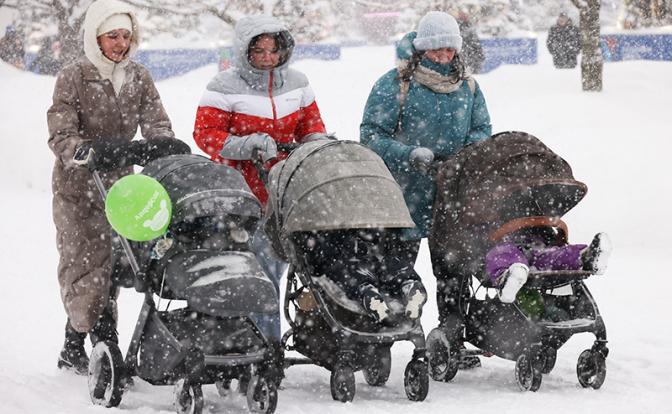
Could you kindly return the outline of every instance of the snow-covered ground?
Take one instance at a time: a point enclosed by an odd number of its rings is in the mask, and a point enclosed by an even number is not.
[[[541,46],[541,62],[532,66],[505,66],[477,78],[485,94],[495,131],[523,130],[539,137],[573,166],[575,176],[589,185],[589,195],[566,217],[572,242],[587,242],[596,231],[609,231],[616,247],[607,274],[587,281],[606,321],[610,351],[606,384],[598,391],[582,389],[577,383],[575,369],[577,355],[594,341],[591,334],[576,335],[560,350],[555,370],[545,377],[538,393],[519,392],[513,378],[513,362],[494,358],[484,359],[482,368],[458,374],[452,383],[431,383],[426,402],[410,403],[403,392],[403,370],[411,355],[411,344],[394,345],[391,380],[382,388],[369,387],[358,372],[356,398],[351,404],[331,401],[328,371],[308,366],[289,368],[279,396],[278,413],[400,413],[419,410],[430,413],[538,413],[593,412],[620,413],[669,412],[672,401],[669,373],[672,368],[672,334],[668,293],[671,222],[669,218],[672,189],[669,158],[672,151],[672,63],[636,61],[606,64],[603,93],[582,93],[579,70],[555,70]],[[119,408],[108,411],[90,404],[85,378],[57,370],[55,361],[63,341],[64,313],[61,306],[55,272],[57,258],[51,214],[50,173],[53,158],[47,147],[46,114],[55,79],[24,73],[0,63],[0,155],[0,254],[2,294],[0,298],[0,413],[172,413],[172,387],[154,387],[140,380],[126,393]],[[392,47],[345,48],[340,62],[300,61],[295,66],[309,75],[328,128],[343,139],[357,139],[363,105],[374,81],[394,64]],[[215,73],[214,65],[157,84],[179,137],[190,144],[195,110],[204,86]],[[128,289],[121,296],[119,329],[124,352],[140,307],[141,296]],[[214,386],[205,386],[206,413],[245,412],[247,403],[240,395],[219,399]],[[436,325],[435,287],[427,252],[424,246],[417,267],[432,295],[422,319],[427,332]]]

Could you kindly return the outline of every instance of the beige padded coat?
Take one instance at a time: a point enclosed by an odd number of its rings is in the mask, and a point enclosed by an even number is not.
[[[53,202],[53,217],[57,231],[57,246],[60,256],[58,276],[63,303],[72,325],[77,331],[86,332],[92,328],[104,308],[110,304],[110,275],[111,229],[105,218],[104,207],[87,168],[72,164],[72,158],[77,147],[86,140],[122,139],[133,140],[139,125],[143,138],[174,137],[170,122],[149,72],[139,64],[130,61],[129,57],[138,46],[138,24],[128,5],[111,0],[98,0],[92,4],[87,12],[84,31],[85,55],[78,61],[64,68],[58,75],[53,96],[53,105],[48,109],[49,145],[56,158],[52,178]],[[95,36],[98,27],[111,15],[117,13],[130,14],[134,26],[131,50],[122,62],[116,64],[103,56],[98,47]],[[108,188],[117,179],[132,172],[130,167],[100,175]],[[111,74],[122,75],[124,80],[117,96],[111,81]]]

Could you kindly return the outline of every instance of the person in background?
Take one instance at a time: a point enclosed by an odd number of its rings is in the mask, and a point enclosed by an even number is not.
[[[375,151],[384,161],[399,184],[416,227],[403,230],[387,241],[386,254],[390,257],[399,257],[414,266],[422,239],[427,237],[432,225],[432,208],[436,193],[435,177],[431,172],[437,161],[449,157],[467,145],[484,140],[491,136],[491,125],[485,99],[476,81],[467,74],[460,55],[463,41],[456,20],[448,13],[433,11],[428,13],[420,20],[417,30],[406,35],[397,45],[398,68],[389,71],[376,82],[369,95],[360,127],[360,141]],[[459,294],[458,284],[448,275],[441,274],[440,267],[436,266],[436,258],[432,257],[437,285],[437,295],[440,316],[460,311],[451,305]]]
[[[23,32],[13,25],[11,25],[6,28],[5,34],[0,41],[0,59],[20,69],[23,69],[25,65],[24,61],[25,55]]]
[[[304,74],[288,67],[294,47],[294,39],[286,27],[274,17],[258,15],[241,18],[236,25],[232,67],[214,77],[207,86],[197,109],[193,137],[198,146],[215,161],[224,163],[241,171],[251,189],[264,206],[267,202],[268,196],[262,176],[278,161],[287,158],[288,152],[278,147],[276,143],[301,143],[327,137],[313,90]],[[279,290],[280,278],[288,266],[274,256],[262,222],[252,241],[252,246],[260,263]],[[279,312],[272,321],[258,321],[268,333],[278,338],[280,334]]]
[[[115,0],[97,0],[88,7],[84,23],[84,56],[61,70],[56,81],[52,104],[47,113],[49,133],[48,145],[56,157],[52,176],[53,212],[59,256],[58,275],[61,296],[68,318],[65,328],[65,341],[58,359],[58,368],[73,369],[77,374],[87,375],[88,357],[83,346],[88,332],[93,345],[100,341],[118,341],[116,329],[116,300],[118,289],[111,281],[113,263],[111,263],[112,231],[105,217],[104,204],[99,196],[88,167],[98,170],[106,187],[123,176],[133,172],[131,165],[172,153],[190,153],[188,145],[175,139],[171,124],[149,72],[142,66],[130,60],[139,45],[139,27],[137,19],[129,6]],[[139,126],[145,140],[132,141]]]
[[[29,64],[29,70],[44,75],[56,75],[60,70],[62,66],[60,59],[60,41],[50,36],[43,38],[40,47],[34,60]]]
[[[556,24],[549,29],[546,45],[552,57],[555,68],[574,68],[577,64],[577,57],[580,51],[580,35],[579,30],[565,12],[559,14]]]

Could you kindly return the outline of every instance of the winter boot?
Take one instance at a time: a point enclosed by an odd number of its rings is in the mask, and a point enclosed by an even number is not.
[[[361,286],[359,290],[362,300],[363,307],[376,321],[382,324],[387,324],[391,319],[390,310],[382,295],[377,288],[370,284],[366,284]]]
[[[65,340],[63,348],[59,356],[57,364],[59,369],[69,369],[79,375],[88,375],[88,371],[89,359],[84,348],[86,333],[82,333],[78,332],[73,328],[68,318],[65,329]]]
[[[422,313],[422,308],[427,300],[427,294],[421,282],[416,280],[408,280],[401,285],[401,290],[405,298],[406,303],[405,314],[411,319],[419,319]]]
[[[605,233],[597,233],[594,237],[589,246],[582,251],[581,256],[582,269],[598,275],[600,275],[604,273],[606,269],[608,260],[612,250],[612,244],[609,236]]]
[[[504,303],[511,303],[515,301],[517,293],[526,282],[529,274],[529,267],[521,263],[514,263],[499,277],[501,289],[499,293],[500,301]]]

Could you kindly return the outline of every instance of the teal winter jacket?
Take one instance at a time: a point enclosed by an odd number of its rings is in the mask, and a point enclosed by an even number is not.
[[[402,240],[415,240],[427,237],[432,222],[432,207],[436,192],[436,186],[433,178],[414,169],[408,162],[410,152],[417,147],[426,147],[433,151],[436,157],[445,158],[455,153],[466,145],[491,137],[490,119],[483,94],[475,80],[473,90],[465,80],[458,89],[449,93],[438,93],[412,79],[404,104],[400,127],[398,128],[400,105],[400,81],[397,70],[393,69],[382,76],[373,87],[366,104],[360,130],[360,141],[375,151],[384,161],[403,190],[405,201],[417,227],[403,230]],[[409,33],[397,45],[397,58],[408,59],[414,51],[412,43],[416,33]],[[447,76],[452,69],[452,64],[440,65],[422,57],[420,65]]]

